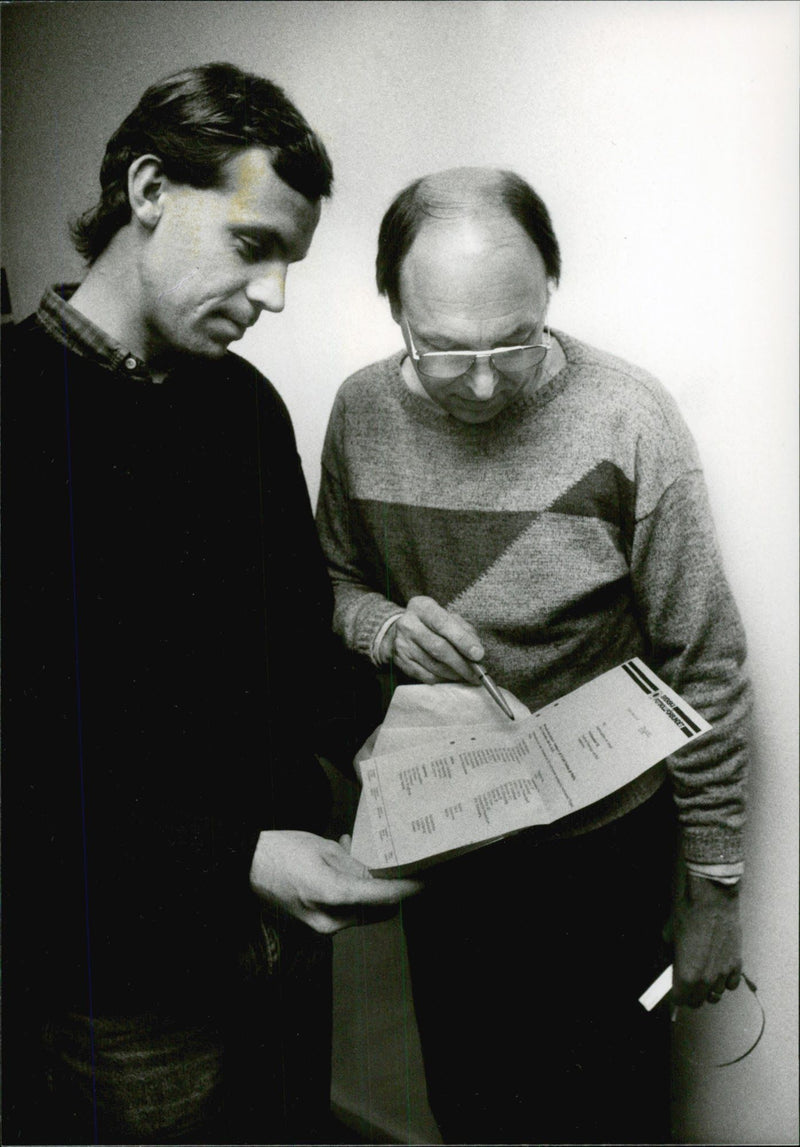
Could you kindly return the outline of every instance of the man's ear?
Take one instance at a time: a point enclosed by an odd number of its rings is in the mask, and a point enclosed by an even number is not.
[[[168,181],[163,171],[162,161],[156,155],[146,154],[133,161],[128,169],[128,196],[132,214],[147,230],[153,230],[159,221],[163,208],[163,197]]]

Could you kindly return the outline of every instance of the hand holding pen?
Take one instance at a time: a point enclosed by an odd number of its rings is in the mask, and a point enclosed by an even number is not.
[[[456,613],[446,610],[430,597],[419,596],[410,599],[405,610],[390,627],[381,644],[380,657],[382,661],[393,659],[398,668],[409,677],[426,684],[452,681],[483,685],[507,716],[513,719],[513,715],[493,682],[479,663],[484,658],[484,648],[474,628]]]

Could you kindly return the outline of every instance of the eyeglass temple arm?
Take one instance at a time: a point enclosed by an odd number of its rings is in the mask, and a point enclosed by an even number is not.
[[[543,328],[542,337],[548,341],[529,344],[520,344],[507,347],[493,348],[481,351],[466,350],[430,351],[421,355],[415,346],[410,328],[407,327],[413,357],[418,361],[423,357],[429,355],[434,355],[438,357],[446,357],[470,355],[475,359],[483,359],[500,353],[545,346],[548,350],[551,346],[551,333],[548,327]]]

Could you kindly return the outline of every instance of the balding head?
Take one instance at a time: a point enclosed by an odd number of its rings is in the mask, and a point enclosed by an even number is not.
[[[380,230],[376,268],[379,293],[388,295],[394,311],[400,305],[400,278],[403,262],[421,230],[431,225],[439,229],[450,227],[469,228],[470,224],[508,219],[514,222],[534,244],[542,259],[547,279],[556,285],[560,275],[560,253],[546,206],[532,188],[515,173],[491,168],[462,167],[431,174],[412,183],[397,196],[384,216]]]
[[[409,355],[403,368],[412,387],[418,383],[430,399],[456,420],[478,425],[492,420],[512,403],[536,389],[546,375],[549,340],[545,330],[550,291],[559,271],[558,250],[545,207],[524,181],[506,172],[480,168],[461,168],[426,177],[403,192],[389,210],[382,226],[378,268],[379,287],[389,295],[393,317],[400,325]]]

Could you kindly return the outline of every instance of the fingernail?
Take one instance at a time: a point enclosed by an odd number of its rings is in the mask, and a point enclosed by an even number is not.
[[[479,645],[474,645],[469,648],[468,653],[471,658],[475,660],[478,660],[482,658],[484,654],[483,648]]]

